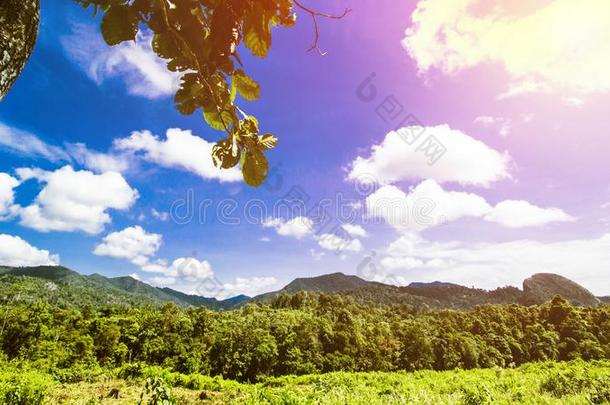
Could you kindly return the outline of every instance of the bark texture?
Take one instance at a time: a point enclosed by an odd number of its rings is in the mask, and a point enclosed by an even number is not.
[[[4,97],[19,76],[32,52],[37,38],[39,26],[40,7],[39,0],[0,0],[0,101]]]

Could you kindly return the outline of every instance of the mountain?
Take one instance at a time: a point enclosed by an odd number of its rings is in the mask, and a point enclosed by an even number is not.
[[[583,287],[568,279],[554,274],[536,274],[524,281],[522,290],[515,287],[501,287],[491,291],[463,286],[457,284],[437,281],[430,283],[415,282],[403,287],[394,286],[376,282],[369,282],[356,276],[334,273],[316,277],[296,279],[280,290],[256,296],[252,300],[256,302],[268,302],[283,294],[291,295],[299,292],[322,293],[334,293],[352,297],[358,301],[369,303],[410,305],[420,309],[465,309],[484,304],[520,304],[527,305],[544,303],[558,294],[575,305],[590,306],[598,305],[601,301]]]
[[[99,274],[83,275],[62,266],[39,266],[18,268],[10,267],[0,267],[0,302],[16,299],[33,301],[40,299],[65,307],[88,305],[96,306],[105,305],[152,305],[156,306],[171,302],[181,306],[193,306],[204,307],[214,310],[225,310],[233,308],[250,299],[242,295],[224,300],[188,295],[169,288],[157,288],[128,276],[111,278],[105,277]]]
[[[410,283],[407,287],[414,288],[432,288],[453,287],[461,287],[460,285],[452,283],[436,281],[432,282],[414,282]]]
[[[245,295],[240,295],[223,300],[218,300],[215,298],[208,298],[196,295],[189,295],[166,287],[159,290],[187,305],[196,306],[201,306],[215,310],[228,310],[237,307],[251,298]]]
[[[296,278],[280,290],[263,294],[254,298],[255,301],[266,301],[280,294],[294,294],[303,291],[323,293],[335,293],[350,290],[354,290],[367,287],[384,286],[384,284],[367,281],[353,275],[346,275],[339,272],[314,277],[304,278]]]
[[[552,299],[554,295],[559,295],[566,299],[575,305],[588,306],[594,306],[599,304],[601,301],[586,289],[578,284],[566,278],[559,275],[547,273],[540,273],[534,275],[523,282],[523,288],[526,299],[535,302],[544,302]]]
[[[502,287],[491,291],[463,286],[457,284],[437,281],[430,283],[417,282],[401,287],[363,280],[357,276],[335,273],[306,278],[297,278],[280,290],[260,295],[253,298],[241,295],[223,300],[186,294],[169,288],[154,287],[131,277],[120,277],[110,278],[97,274],[83,275],[62,266],[41,266],[21,268],[0,267],[0,303],[18,299],[22,301],[34,301],[41,299],[63,307],[90,305],[94,306],[113,305],[162,305],[169,302],[182,306],[204,307],[213,310],[231,310],[249,302],[268,303],[282,296],[305,292],[317,294],[322,293],[349,296],[360,302],[367,303],[408,305],[423,310],[448,309],[466,309],[485,304],[542,304],[558,294],[575,305],[594,306],[603,302],[610,303],[610,297],[597,298],[582,286],[562,276],[545,273],[535,274],[523,282],[523,289],[512,287]]]

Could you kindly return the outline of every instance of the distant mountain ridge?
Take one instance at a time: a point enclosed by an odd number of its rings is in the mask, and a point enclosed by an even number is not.
[[[51,294],[46,291],[50,289],[56,291],[62,287],[69,290],[60,300],[62,304],[69,306],[74,301],[83,301],[90,304],[139,305],[159,305],[170,302],[183,306],[195,306],[204,307],[215,310],[226,310],[231,309],[248,300],[247,296],[241,295],[224,300],[220,300],[185,294],[170,288],[162,288],[154,287],[128,276],[109,278],[99,274],[83,275],[62,266],[16,267],[0,267],[0,284],[11,276],[14,283],[19,283],[18,278],[24,276],[31,279],[45,280],[50,283],[37,285],[43,289],[38,294],[47,297],[60,294]],[[77,297],[70,297],[70,295],[77,295]],[[36,294],[36,290],[30,292]]]
[[[410,305],[424,309],[465,309],[484,304],[519,304],[528,305],[545,303],[556,295],[561,296],[575,305],[594,306],[603,302],[582,286],[564,277],[554,274],[543,273],[535,274],[524,281],[522,290],[514,287],[501,287],[490,291],[462,286],[457,284],[437,281],[429,283],[415,282],[405,287],[401,287],[363,280],[357,276],[333,273],[316,277],[296,279],[281,290],[260,295],[251,299],[256,302],[267,302],[283,294],[294,294],[298,292],[327,293],[336,293],[353,297],[358,301]]]
[[[18,268],[0,266],[0,303],[17,293],[33,298],[42,298],[64,306],[88,304],[93,305],[160,305],[171,302],[181,306],[204,307],[213,310],[230,310],[249,302],[268,303],[282,295],[293,295],[301,292],[335,294],[349,296],[361,302],[384,304],[403,304],[422,309],[466,309],[485,304],[519,304],[528,305],[544,303],[558,294],[575,305],[593,306],[603,303],[610,303],[610,297],[597,298],[582,286],[562,276],[546,273],[535,274],[523,282],[523,289],[512,287],[501,287],[490,291],[462,286],[457,284],[437,281],[429,283],[417,282],[401,287],[366,280],[354,275],[347,275],[339,272],[306,278],[297,278],[280,290],[259,295],[253,298],[241,295],[223,300],[187,294],[168,288],[154,287],[128,276],[109,278],[99,274],[83,275],[61,266],[45,266]]]

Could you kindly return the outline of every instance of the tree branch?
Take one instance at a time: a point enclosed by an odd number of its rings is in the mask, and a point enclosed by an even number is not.
[[[159,2],[166,27],[171,31],[175,38],[179,41],[179,45],[182,50],[186,50],[189,54],[193,62],[196,65],[198,78],[205,84],[216,104],[216,109],[222,124],[226,132],[230,135],[230,131],[221,113],[228,110],[224,109],[221,109],[220,104],[217,99],[215,93],[210,84],[203,74],[203,71],[196,54],[193,52],[188,43],[170,21],[166,3],[166,0],[160,0]]]
[[[305,6],[297,0],[293,0],[295,5],[305,12],[309,14],[312,19],[314,27],[314,41],[313,45],[306,50],[309,52],[315,49],[321,56],[325,56],[327,52],[322,51],[319,47],[319,33],[318,26],[317,17],[320,17],[330,19],[341,19],[345,17],[348,13],[353,11],[347,7],[341,15],[334,15],[326,13],[319,12]]]

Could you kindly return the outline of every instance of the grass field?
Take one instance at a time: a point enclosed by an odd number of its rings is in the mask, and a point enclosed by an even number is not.
[[[4,371],[0,380],[0,393],[8,404],[133,404],[138,402],[147,377],[155,375],[161,378],[179,404],[402,404],[410,403],[421,404],[595,404],[610,403],[610,362],[587,362],[575,361],[568,363],[546,363],[530,364],[514,369],[459,370],[440,372],[431,371],[382,373],[338,373],[271,378],[256,384],[243,384],[218,378],[196,375],[187,376],[152,367],[141,368],[141,375],[124,379],[117,377],[121,372],[98,376],[87,382],[64,384],[54,382],[50,376],[31,371],[21,373]],[[119,392],[119,399],[107,398],[114,388]]]

